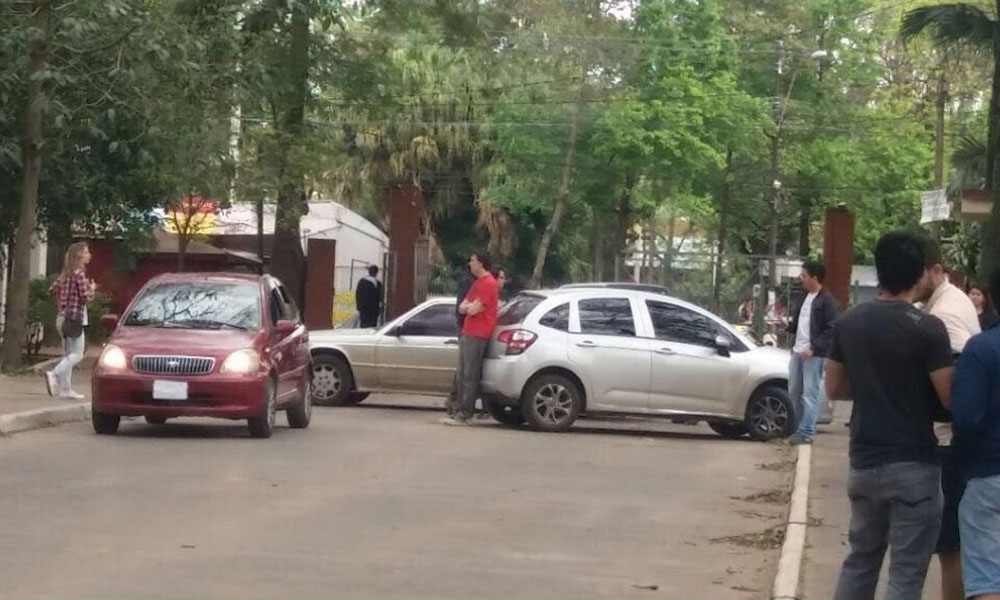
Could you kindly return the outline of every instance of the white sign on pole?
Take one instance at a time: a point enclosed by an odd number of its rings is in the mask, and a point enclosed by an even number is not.
[[[945,221],[950,218],[951,206],[944,189],[940,189],[923,192],[922,197],[922,211],[920,223],[925,224],[940,221]]]

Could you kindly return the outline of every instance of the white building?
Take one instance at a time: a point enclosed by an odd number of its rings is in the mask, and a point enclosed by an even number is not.
[[[371,264],[382,268],[384,255],[388,250],[388,236],[375,225],[360,215],[337,202],[309,202],[309,212],[301,218],[300,227],[304,252],[309,238],[336,240],[336,261],[335,288],[339,291],[353,291],[357,283],[367,273],[367,269]],[[235,204],[229,209],[219,211],[218,220],[210,233],[221,235],[255,235],[257,231],[257,218],[255,206],[251,204]],[[264,235],[274,234],[275,222],[275,205],[267,203],[264,207]]]

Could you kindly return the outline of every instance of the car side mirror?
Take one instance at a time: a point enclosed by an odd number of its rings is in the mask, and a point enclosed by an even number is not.
[[[116,314],[105,314],[100,318],[100,322],[106,329],[110,331],[114,330],[117,326],[119,322],[119,316]]]
[[[727,357],[731,356],[731,342],[729,338],[723,335],[717,335],[714,342],[716,350],[720,356]]]
[[[403,325],[398,325],[390,329],[387,333],[390,336],[396,337],[400,337],[405,334]]]
[[[290,320],[281,319],[276,324],[276,329],[279,335],[284,336],[290,335],[297,328],[297,324]]]

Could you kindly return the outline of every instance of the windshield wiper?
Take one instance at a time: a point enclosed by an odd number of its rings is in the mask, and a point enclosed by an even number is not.
[[[208,319],[185,319],[173,321],[164,321],[160,326],[166,328],[183,328],[206,329],[219,329],[226,327],[244,331],[249,331],[250,327],[235,323],[219,321]]]

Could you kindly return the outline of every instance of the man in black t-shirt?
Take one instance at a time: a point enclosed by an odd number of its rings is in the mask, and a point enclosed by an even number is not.
[[[911,305],[925,275],[925,238],[906,232],[893,232],[882,237],[876,245],[875,258],[880,290],[878,299],[849,310],[836,322],[826,368],[826,388],[830,399],[853,399],[848,490],[851,505],[850,550],[842,566],[834,600],[861,600],[873,598],[886,548],[891,546],[887,599],[919,600],[940,527],[943,502],[933,426],[934,416],[948,405],[953,374],[951,345],[943,322]]]

